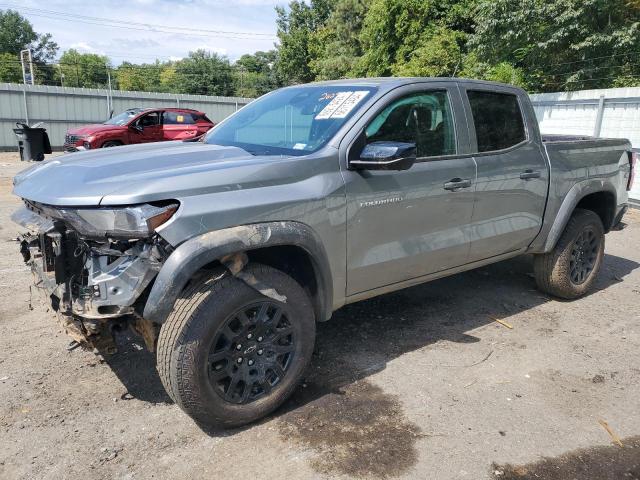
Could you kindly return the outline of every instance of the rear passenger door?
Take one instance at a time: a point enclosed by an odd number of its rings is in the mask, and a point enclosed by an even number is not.
[[[185,112],[170,110],[163,113],[162,127],[163,135],[163,140],[183,140],[191,138],[195,138],[198,134],[198,128],[192,114],[189,112]]]
[[[477,167],[476,198],[470,231],[471,243],[469,258],[471,262],[519,250],[528,246],[540,231],[547,195],[549,175],[547,163],[543,155],[536,121],[533,125],[526,118],[535,119],[535,115],[522,91],[506,87],[486,86],[479,84],[462,84],[462,89],[470,124],[470,136]]]

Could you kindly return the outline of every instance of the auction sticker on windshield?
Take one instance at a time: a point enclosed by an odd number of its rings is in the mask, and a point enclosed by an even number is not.
[[[331,101],[315,118],[316,120],[320,120],[332,118],[345,118],[357,105],[360,101],[368,95],[369,91],[348,91],[338,93]]]

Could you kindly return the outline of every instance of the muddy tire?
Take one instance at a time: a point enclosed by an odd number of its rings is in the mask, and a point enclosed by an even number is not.
[[[108,141],[104,143],[101,148],[108,148],[120,146],[122,145],[122,143],[118,141]]]
[[[171,314],[162,326],[158,340],[157,367],[163,384],[169,395],[181,408],[201,425],[226,428],[246,424],[265,416],[282,404],[295,389],[312,355],[315,338],[315,318],[309,297],[300,285],[290,277],[277,269],[257,264],[249,264],[243,270],[287,299],[283,302],[267,297],[223,269],[187,287],[176,303]]]
[[[536,282],[539,289],[554,296],[566,299],[575,299],[587,293],[595,281],[603,261],[605,241],[604,230],[600,217],[592,211],[580,209],[576,209],[565,228],[556,246],[551,252],[535,256],[534,263],[534,269]]]

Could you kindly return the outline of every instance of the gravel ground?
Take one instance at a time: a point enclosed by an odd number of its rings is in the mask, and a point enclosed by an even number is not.
[[[23,167],[13,154],[0,154],[0,371],[0,479],[188,478],[265,479],[352,478],[516,479],[640,479],[640,269],[640,211],[629,212],[627,229],[607,235],[606,260],[593,294],[575,302],[560,302],[535,290],[530,257],[523,257],[345,307],[330,322],[319,325],[316,353],[304,383],[288,403],[268,419],[241,430],[203,432],[169,400],[158,379],[153,355],[144,350],[138,337],[121,338],[122,352],[107,362],[90,352],[66,349],[69,342],[37,291],[30,296],[31,275],[22,263],[14,240],[18,229],[8,219],[18,202],[10,193],[11,177]],[[623,446],[615,445],[601,422],[605,422]],[[496,317],[514,328],[495,322]]]

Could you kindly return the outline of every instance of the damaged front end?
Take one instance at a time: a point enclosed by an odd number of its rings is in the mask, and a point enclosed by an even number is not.
[[[25,206],[12,215],[12,220],[26,228],[26,232],[19,236],[21,254],[36,276],[36,286],[45,291],[66,332],[83,347],[95,348],[104,353],[115,353],[113,331],[131,326],[142,335],[148,348],[153,352],[157,335],[157,326],[141,318],[146,292],[172,249],[154,230],[169,219],[179,207],[175,201],[156,205],[147,204],[117,208],[91,208],[75,209],[54,207],[26,201]]]

